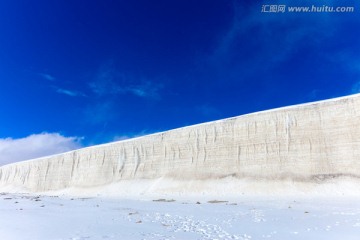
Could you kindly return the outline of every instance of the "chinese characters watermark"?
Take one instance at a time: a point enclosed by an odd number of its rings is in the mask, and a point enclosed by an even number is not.
[[[320,13],[324,12],[329,13],[345,13],[354,12],[356,7],[350,6],[345,7],[345,6],[341,7],[327,6],[328,5],[316,6],[315,5],[309,6],[296,6],[276,5],[262,5],[261,10],[261,12],[266,13],[283,13],[287,12],[304,13]]]

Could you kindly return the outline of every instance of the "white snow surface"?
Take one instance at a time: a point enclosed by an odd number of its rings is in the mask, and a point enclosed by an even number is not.
[[[97,197],[93,198],[79,198],[60,196],[48,196],[21,194],[9,194],[1,193],[0,198],[0,240],[51,240],[110,239],[145,240],[156,239],[186,239],[190,240],[205,239],[238,239],[242,240],[257,239],[325,239],[329,240],[342,239],[359,239],[360,233],[360,198],[338,197],[327,198],[323,197],[296,196],[280,198],[276,197],[245,197],[234,199],[224,197],[216,198],[175,198],[132,200]]]

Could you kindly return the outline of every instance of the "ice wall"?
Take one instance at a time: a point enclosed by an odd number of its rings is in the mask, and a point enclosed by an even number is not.
[[[232,176],[239,178],[268,179],[281,179],[285,178],[304,181],[342,175],[356,177],[360,176],[360,94],[347,97],[260,112],[208,123],[191,126],[133,139],[86,148],[58,155],[7,165],[0,168],[0,187],[12,186],[24,188],[30,191],[42,191],[55,190],[73,187],[95,187],[124,180],[139,179],[156,179],[162,177],[172,178],[180,180],[214,179]]]

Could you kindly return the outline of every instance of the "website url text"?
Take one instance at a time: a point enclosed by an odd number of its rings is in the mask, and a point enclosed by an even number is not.
[[[304,13],[323,13],[321,12],[330,13],[346,13],[353,12],[355,11],[355,7],[351,6],[345,6],[341,7],[341,6],[337,7],[324,5],[320,6],[316,6],[314,5],[305,7],[303,6],[296,6],[276,5],[262,5],[261,12],[268,13],[283,13],[287,12]]]

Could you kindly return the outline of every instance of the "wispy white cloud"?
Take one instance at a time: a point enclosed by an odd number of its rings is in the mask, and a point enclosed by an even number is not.
[[[15,139],[11,138],[6,138],[0,139],[0,165],[3,165],[16,162],[60,153],[76,149],[82,147],[81,142],[82,138],[76,137],[65,137],[58,133],[43,133],[39,134],[34,134],[24,138]]]
[[[54,81],[57,79],[55,77],[49,74],[43,73],[39,73],[39,77],[40,76],[45,79],[49,81]]]
[[[76,91],[70,90],[59,88],[57,88],[56,92],[60,94],[62,94],[73,97],[85,97],[86,95],[84,93]]]
[[[100,68],[95,80],[89,83],[89,87],[94,94],[99,97],[108,97],[122,95],[130,94],[138,97],[152,99],[160,99],[160,91],[163,87],[163,84],[158,84],[152,81],[146,80],[140,77],[135,77],[128,74],[122,73],[115,68],[112,63],[110,64],[106,64]]]
[[[160,96],[159,92],[162,87],[162,85],[160,84],[155,84],[149,81],[147,81],[139,85],[131,86],[124,88],[124,92],[128,92],[136,96],[144,98],[158,99],[161,97]]]
[[[112,65],[106,65],[101,67],[94,81],[90,82],[89,86],[93,93],[100,97],[111,95],[115,95],[123,92],[122,88],[120,87],[120,83],[124,81],[124,76],[117,71],[116,70]]]
[[[79,91],[72,90],[66,89],[62,87],[60,87],[55,85],[60,85],[62,84],[56,83],[54,83],[48,86],[54,89],[57,93],[66,95],[72,97],[85,97],[87,96],[83,93]],[[53,76],[49,74],[43,73],[38,73],[38,75],[47,80],[53,82],[58,82],[56,78]]]
[[[304,47],[313,47],[320,46],[326,40],[331,38],[336,30],[335,23],[330,16],[323,15],[314,22],[315,15],[304,19],[303,15],[293,14],[288,14],[285,16],[277,14],[267,14],[261,13],[262,2],[255,3],[250,6],[245,6],[234,1],[234,10],[232,23],[226,32],[222,33],[218,43],[209,59],[214,66],[219,66],[226,68],[233,66],[242,74],[256,72],[260,69],[266,70],[277,66],[281,63],[289,59]],[[271,4],[283,4],[281,1],[275,0]]]
[[[99,69],[93,81],[90,82],[89,85],[90,90],[97,96],[100,97],[106,97],[119,94],[123,92],[122,87],[121,89],[121,84],[125,82],[125,76],[118,71],[114,65],[113,61],[108,61],[108,62],[102,65]]]
[[[91,100],[95,100],[95,102],[91,102],[84,110],[85,120],[92,124],[102,124],[105,128],[108,123],[118,118],[121,112],[119,101],[125,99],[130,96],[141,98],[145,100],[156,101],[161,99],[161,90],[163,89],[163,85],[146,79],[142,77],[136,77],[132,74],[127,74],[120,71],[115,67],[113,62],[109,60],[109,62],[101,66],[94,78],[91,82],[88,82],[88,88],[89,92],[86,96]]]

